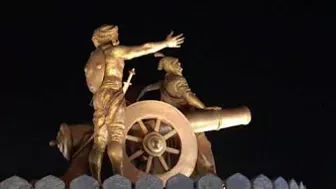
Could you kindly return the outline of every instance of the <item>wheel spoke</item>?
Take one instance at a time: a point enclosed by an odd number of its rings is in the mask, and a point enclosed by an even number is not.
[[[147,160],[146,167],[146,168],[145,172],[148,173],[149,173],[150,170],[152,165],[153,156],[149,156]]]
[[[146,134],[148,133],[148,129],[147,128],[143,122],[142,120],[139,120],[137,121],[143,133]]]
[[[174,154],[178,154],[181,152],[179,150],[174,148],[168,147],[166,148],[166,152]]]
[[[176,130],[171,130],[171,131],[164,135],[163,138],[166,140],[170,138],[171,137],[176,134]]]
[[[166,171],[170,170],[169,169],[169,168],[165,160],[162,156],[160,156],[158,157],[161,164]]]
[[[130,156],[129,157],[130,161],[131,161],[142,155],[144,152],[143,150],[139,150],[137,151],[133,154]]]
[[[126,140],[129,140],[135,142],[140,142],[143,140],[139,137],[130,135],[127,135],[126,138]]]
[[[155,132],[159,132],[159,130],[161,125],[161,121],[158,117],[156,120],[156,122],[154,130]]]

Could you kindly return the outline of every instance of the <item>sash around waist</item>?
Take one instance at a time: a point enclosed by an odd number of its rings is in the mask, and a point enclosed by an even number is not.
[[[117,89],[121,89],[122,87],[122,81],[120,80],[107,80],[103,81],[103,82],[100,88],[106,88]]]

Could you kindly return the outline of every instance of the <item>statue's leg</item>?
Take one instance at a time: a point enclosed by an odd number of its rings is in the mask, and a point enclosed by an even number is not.
[[[216,170],[214,157],[212,152],[211,145],[210,141],[207,138],[204,132],[196,134],[198,146],[198,155],[196,167],[196,172],[197,170],[198,175],[204,175],[208,173],[215,174],[216,174]]]
[[[105,122],[105,113],[104,109],[99,108],[95,108],[94,116],[93,120],[94,124],[94,140],[92,149],[89,156],[89,160],[90,170],[93,178],[95,178],[100,184],[101,180],[101,170],[102,162],[107,142],[108,137],[107,128],[104,122]]]
[[[123,172],[123,141],[125,136],[124,131],[125,133],[125,114],[126,104],[124,98],[123,98],[116,100],[120,102],[110,107],[110,112],[109,110],[108,115],[106,118],[106,123],[109,135],[109,141],[107,147],[107,152],[111,162],[114,174],[124,175]]]

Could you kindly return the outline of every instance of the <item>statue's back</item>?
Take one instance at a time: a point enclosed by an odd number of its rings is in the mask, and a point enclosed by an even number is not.
[[[93,93],[94,93],[98,90],[102,83],[104,78],[105,69],[106,61],[105,56],[103,52],[100,48],[98,48],[92,52],[87,63],[85,67],[85,72],[86,80],[89,90]]]

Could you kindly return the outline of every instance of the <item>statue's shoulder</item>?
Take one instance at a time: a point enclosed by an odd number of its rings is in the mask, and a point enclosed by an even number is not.
[[[183,76],[172,75],[165,77],[164,87],[169,93],[174,94],[178,96],[183,95],[181,94],[189,90],[189,87],[187,81]]]
[[[111,45],[104,49],[104,54],[108,56],[110,55],[111,56],[117,56],[121,54],[124,54],[127,50],[128,48],[126,46],[122,45],[113,46]]]

